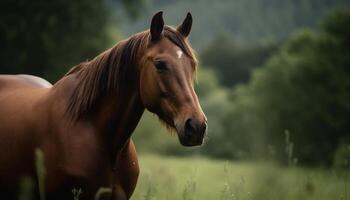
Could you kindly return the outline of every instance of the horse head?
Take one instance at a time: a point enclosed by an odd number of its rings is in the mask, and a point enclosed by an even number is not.
[[[183,22],[178,27],[165,26],[161,11],[153,16],[149,33],[149,43],[146,50],[142,55],[141,61],[139,65],[140,80],[139,85],[141,101],[146,108],[157,115],[165,123],[167,127],[176,131],[181,144],[185,146],[192,146],[201,145],[207,129],[207,119],[200,106],[198,98],[194,89],[194,83],[197,64],[197,61],[192,49],[189,44],[187,39],[191,30],[192,22],[192,17],[189,12]]]

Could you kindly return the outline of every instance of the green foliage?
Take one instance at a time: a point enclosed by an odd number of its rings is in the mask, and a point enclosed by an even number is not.
[[[129,16],[133,19],[135,19],[139,17],[142,9],[147,7],[145,6],[149,4],[148,0],[122,0],[123,4],[125,8],[128,12]]]
[[[350,168],[350,145],[344,144],[342,144],[338,146],[334,154],[334,162],[333,160],[334,166],[335,168],[341,170],[349,170]]]
[[[8,1],[2,2],[2,10],[0,15],[2,20],[0,27],[1,40],[0,55],[2,62],[1,73],[29,73],[43,76],[52,80],[56,80],[66,72],[70,67],[94,56],[105,48],[108,41],[106,30],[108,15],[102,0],[62,1],[57,0],[53,1],[46,1],[40,0],[32,2],[33,1]]]
[[[249,84],[235,88],[232,93],[232,109],[226,120],[230,121],[227,136],[235,140],[231,135],[236,133],[241,141],[246,152],[259,155],[270,145],[278,152],[284,152],[283,132],[289,130],[290,136],[294,143],[294,155],[301,163],[317,163],[328,164],[332,162],[335,149],[340,142],[348,140],[350,108],[349,104],[350,98],[348,91],[350,90],[350,72],[348,68],[350,55],[349,46],[344,45],[344,42],[350,34],[346,28],[337,28],[337,26],[348,26],[341,23],[350,20],[350,12],[339,11],[334,13],[326,21],[323,27],[326,27],[322,32],[318,33],[307,30],[299,32],[293,35],[279,52],[275,55],[262,67],[255,70]],[[285,154],[279,153],[276,157],[283,158]],[[331,31],[327,27],[332,27],[335,32]],[[336,23],[329,19],[337,19]]]
[[[218,35],[201,54],[201,57],[204,64],[208,66],[212,66],[212,68],[216,73],[219,79],[221,84],[225,86],[230,87],[240,83],[246,83],[250,79],[251,71],[257,66],[261,66],[270,56],[273,53],[277,50],[277,45],[270,43],[271,44],[258,45],[251,47],[242,47],[237,44],[233,41],[232,36],[226,35]]]
[[[174,25],[179,24],[188,10],[193,14],[194,20],[193,28],[190,39],[197,50],[201,51],[210,44],[218,33],[226,33],[235,38],[237,44],[251,46],[269,41],[278,41],[284,39],[293,31],[303,27],[315,27],[323,17],[327,14],[329,10],[335,7],[349,5],[349,0],[257,0],[221,0],[217,1],[207,0],[197,0],[193,1],[183,0],[153,0],[153,4],[147,9],[143,10],[139,20],[132,23],[128,22],[120,24],[125,35],[129,35],[141,30],[149,28],[149,18],[156,12],[160,10],[164,11],[166,22]]]
[[[196,92],[200,99],[201,98],[205,98],[209,96],[214,92],[220,87],[219,84],[217,76],[215,74],[214,70],[211,69],[207,67],[199,67],[198,71],[197,71],[195,88]]]
[[[115,43],[120,39],[120,34],[116,29],[115,22],[110,14],[111,10],[108,5],[117,6],[106,0],[84,0],[76,1],[58,0],[46,1],[42,0],[30,1],[23,0],[17,1],[6,0],[1,3],[0,19],[1,17],[0,30],[0,58],[2,62],[0,70],[0,73],[21,73],[34,74],[45,78],[51,81],[56,81],[66,73],[70,68],[79,63],[93,58],[99,53]],[[122,1],[121,3],[127,14],[136,18],[146,0],[134,0],[130,1]]]
[[[324,21],[323,25],[323,29],[329,34],[334,36],[334,39],[337,39],[337,43],[345,48],[350,44],[350,42],[349,44],[350,39],[347,34],[350,32],[350,27],[345,25],[350,23],[349,12],[349,8],[345,8],[341,9],[337,9],[339,10],[336,12],[331,13],[329,17]]]

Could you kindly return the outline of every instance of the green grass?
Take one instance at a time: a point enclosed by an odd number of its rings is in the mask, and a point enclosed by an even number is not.
[[[183,158],[162,156],[147,154],[142,154],[139,156],[141,173],[137,187],[131,200],[201,200],[205,199],[210,200],[224,200],[228,199],[243,200],[297,200],[301,199],[322,200],[345,200],[350,199],[350,187],[349,172],[341,172],[332,170],[320,169],[308,169],[297,167],[283,167],[273,163],[263,162],[237,162],[221,160],[216,160],[200,157]]]

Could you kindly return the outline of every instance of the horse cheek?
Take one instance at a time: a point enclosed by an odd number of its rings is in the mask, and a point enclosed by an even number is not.
[[[159,103],[160,92],[157,83],[156,85],[155,77],[152,76],[152,74],[146,74],[146,75],[141,77],[140,84],[140,92],[141,100],[143,104],[147,109],[151,111],[155,111],[156,110]]]

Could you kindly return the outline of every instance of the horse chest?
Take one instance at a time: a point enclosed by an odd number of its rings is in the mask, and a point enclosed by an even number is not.
[[[73,177],[76,177],[90,182],[98,179],[102,182],[107,182],[112,171],[111,165],[105,148],[96,136],[89,131],[85,130],[78,131],[79,132],[66,131],[61,133],[56,137],[49,137],[46,141],[42,143],[41,147],[45,155],[45,164],[47,169],[48,181],[52,183],[52,187],[56,187],[58,185],[66,184],[65,182]]]
[[[102,147],[100,143],[90,141],[99,141],[95,138],[88,136],[76,135],[76,137],[70,137],[68,142],[61,146],[57,146],[55,150],[53,151],[43,146],[43,149],[47,151],[47,175],[46,179],[47,183],[47,189],[50,191],[60,191],[62,187],[66,191],[71,191],[71,188],[84,188],[84,190],[90,191],[89,193],[94,194],[99,187],[111,187],[112,185],[116,185],[126,194],[130,196],[136,184],[139,171],[135,148],[132,142],[128,142],[125,147],[120,153],[117,159],[117,165],[116,170],[114,170],[108,153],[105,148]]]

